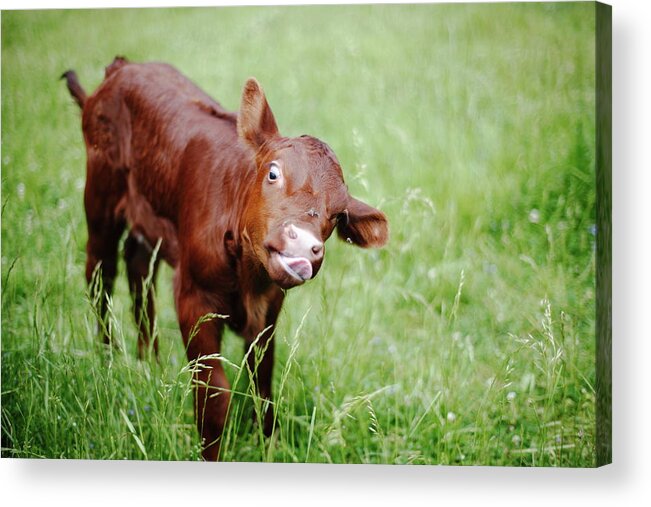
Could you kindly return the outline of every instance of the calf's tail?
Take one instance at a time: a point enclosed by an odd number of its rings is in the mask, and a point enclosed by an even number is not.
[[[66,80],[67,87],[69,91],[73,98],[82,110],[87,97],[86,93],[79,82],[78,78],[74,70],[68,70],[62,74],[61,78]]]

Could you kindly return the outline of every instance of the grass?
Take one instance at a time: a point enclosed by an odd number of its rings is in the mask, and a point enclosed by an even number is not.
[[[329,142],[341,160],[351,193],[384,210],[391,223],[391,243],[383,250],[362,252],[331,238],[325,265],[316,280],[289,293],[276,333],[274,392],[278,425],[272,439],[263,439],[250,420],[259,402],[249,391],[242,339],[227,333],[222,355],[235,392],[223,446],[223,459],[237,461],[544,466],[594,466],[595,370],[594,4],[529,4],[307,7],[2,12],[2,457],[200,460],[200,446],[192,414],[191,365],[187,364],[174,312],[170,269],[161,270],[157,295],[161,362],[136,360],[136,335],[123,265],[111,305],[111,323],[122,346],[108,351],[98,343],[94,315],[83,277],[86,235],[82,203],[85,158],[78,111],[57,76],[72,67],[88,90],[94,90],[114,55],[172,63],[227,107],[235,110],[245,78],[254,74],[264,86],[283,134],[309,133]]]

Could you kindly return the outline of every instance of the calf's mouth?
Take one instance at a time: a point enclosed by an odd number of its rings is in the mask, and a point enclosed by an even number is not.
[[[271,257],[275,257],[280,265],[285,271],[288,274],[301,283],[312,278],[313,272],[312,264],[307,258],[298,256],[291,256],[281,252],[273,252]]]

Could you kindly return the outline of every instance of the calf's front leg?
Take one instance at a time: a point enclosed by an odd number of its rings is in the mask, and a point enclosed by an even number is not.
[[[219,459],[220,446],[230,400],[230,386],[220,360],[213,358],[203,358],[206,356],[219,353],[223,324],[220,319],[207,320],[199,324],[201,318],[215,310],[204,293],[197,289],[176,290],[176,303],[179,321],[188,359],[199,363],[194,374],[194,388],[195,414],[198,430],[202,440],[202,455],[206,461],[215,461]]]
[[[267,401],[271,402],[272,396],[272,380],[274,353],[273,326],[264,332],[256,342],[257,335],[251,338],[247,337],[245,340],[246,348],[248,352],[247,363],[253,378],[256,394],[259,398],[262,411],[261,413],[254,412],[253,416],[255,422],[262,422],[263,432],[266,437],[270,436],[273,430],[274,416],[273,406],[264,402]],[[261,417],[262,421],[257,421],[259,414]]]
[[[258,421],[258,414],[254,413],[255,422],[261,422],[264,435],[268,437],[272,434],[274,423],[274,411],[271,403],[272,397],[272,379],[274,360],[274,335],[277,319],[282,305],[283,295],[281,291],[274,286],[269,294],[265,294],[265,297],[255,303],[263,308],[265,312],[249,312],[250,320],[244,332],[245,346],[248,353],[247,364],[253,378],[256,393],[261,401],[262,421]],[[255,314],[265,318],[250,319]]]

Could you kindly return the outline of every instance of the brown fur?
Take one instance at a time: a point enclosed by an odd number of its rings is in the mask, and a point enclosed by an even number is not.
[[[143,294],[142,281],[147,276],[153,246],[161,242],[159,257],[175,268],[174,293],[179,323],[189,361],[219,352],[222,329],[225,324],[244,337],[247,348],[266,327],[270,327],[256,343],[265,353],[255,375],[259,395],[270,400],[274,348],[272,334],[287,289],[302,282],[279,268],[273,257],[287,243],[287,223],[295,224],[324,243],[336,227],[340,236],[362,247],[381,247],[388,239],[388,224],[383,213],[349,196],[339,164],[330,147],[313,137],[282,138],[260,85],[251,78],[244,87],[239,115],[226,110],[169,65],[157,63],[135,64],[119,57],[106,68],[105,79],[94,93],[87,97],[72,70],[64,74],[70,92],[82,109],[82,125],[87,154],[87,178],[84,198],[88,229],[86,276],[90,284],[94,270],[100,265],[105,295],[110,295],[116,271],[119,240],[125,228],[129,229],[124,254],[139,327],[138,353],[142,358],[152,337],[157,352],[152,294]],[[229,402],[229,384],[219,360],[203,359],[196,375],[195,410],[205,459],[219,459],[219,445]],[[314,275],[319,270],[325,250],[318,245],[309,255]],[[282,166],[282,185],[269,180],[271,160]],[[204,322],[192,337],[198,319],[212,311],[229,317]],[[270,435],[275,421],[270,408],[264,418],[264,432]],[[149,326],[141,317],[145,300]],[[102,317],[106,310],[105,296],[98,311]],[[111,337],[102,333],[107,344]]]

